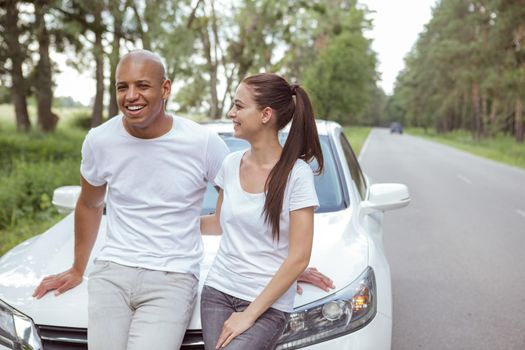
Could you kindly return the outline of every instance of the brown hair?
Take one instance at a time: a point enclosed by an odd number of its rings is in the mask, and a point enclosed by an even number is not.
[[[279,75],[268,73],[261,73],[244,78],[243,82],[251,87],[256,104],[261,110],[267,107],[271,107],[277,118],[277,129],[281,130],[292,120],[291,127],[280,158],[269,174],[265,184],[266,198],[264,206],[265,221],[271,224],[273,237],[279,239],[280,219],[285,189],[291,171],[298,158],[310,163],[315,158],[318,164],[317,174],[323,170],[323,159],[313,109],[309,98],[305,90],[300,86],[295,84],[291,85]]]

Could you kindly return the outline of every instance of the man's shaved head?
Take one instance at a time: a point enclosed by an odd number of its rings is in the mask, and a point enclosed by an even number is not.
[[[124,116],[124,124],[129,132],[135,136],[144,138],[157,137],[171,128],[171,118],[168,118],[165,112],[165,105],[171,90],[171,82],[166,77],[165,69],[160,57],[152,52],[145,50],[135,50],[123,56],[117,66],[115,80],[117,101],[119,108]]]
[[[124,55],[120,60],[116,69],[118,73],[119,67],[124,64],[138,64],[136,65],[148,64],[152,66],[152,73],[154,73],[156,79],[157,77],[161,80],[166,79],[166,73],[164,65],[159,55],[147,50],[140,49],[138,50],[134,50]]]

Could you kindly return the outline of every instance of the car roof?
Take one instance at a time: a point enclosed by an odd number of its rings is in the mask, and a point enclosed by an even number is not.
[[[215,132],[220,134],[229,133],[233,133],[233,126],[232,122],[228,120],[222,119],[223,120],[212,121],[201,123]],[[327,135],[331,132],[329,131],[341,126],[338,123],[331,121],[316,119],[317,130],[319,135]],[[288,131],[291,124],[288,124],[284,129],[284,131]]]

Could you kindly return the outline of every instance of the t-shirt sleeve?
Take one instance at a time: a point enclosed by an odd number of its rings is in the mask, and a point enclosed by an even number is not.
[[[293,211],[299,209],[314,206],[316,209],[319,205],[319,203],[315,188],[313,172],[309,165],[302,161],[299,162],[292,171],[291,185],[292,185],[290,194],[289,211]]]
[[[99,169],[97,169],[97,165],[95,160],[95,156],[94,152],[90,143],[90,134],[88,134],[85,139],[82,146],[82,158],[80,168],[80,172],[83,178],[89,183],[94,186],[102,186],[107,182],[99,176]]]
[[[223,162],[223,161],[228,154],[229,150],[224,141],[214,132],[210,132],[208,140],[206,159],[207,166],[206,173],[206,179],[216,185],[222,186],[216,183],[216,179]]]
[[[226,168],[227,164],[227,159],[229,158],[225,158],[213,182],[214,182],[214,184],[222,189],[224,189],[224,181]]]

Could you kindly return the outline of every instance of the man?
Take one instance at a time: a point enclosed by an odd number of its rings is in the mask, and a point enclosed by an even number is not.
[[[119,62],[116,72],[117,99],[122,116],[117,116],[89,132],[83,144],[81,170],[81,192],[75,211],[75,260],[70,269],[57,275],[46,277],[33,293],[38,299],[52,289],[58,295],[80,284],[94,244],[103,212],[106,192],[107,238],[98,256],[88,282],[89,308],[89,322],[88,341],[91,350],[124,349],[178,349],[192,314],[197,293],[199,266],[203,248],[199,229],[199,216],[203,197],[208,181],[213,181],[228,150],[225,144],[216,134],[193,122],[166,114],[164,106],[170,93],[171,83],[165,76],[164,66],[158,56],[148,51],[138,50],[125,55]]]

